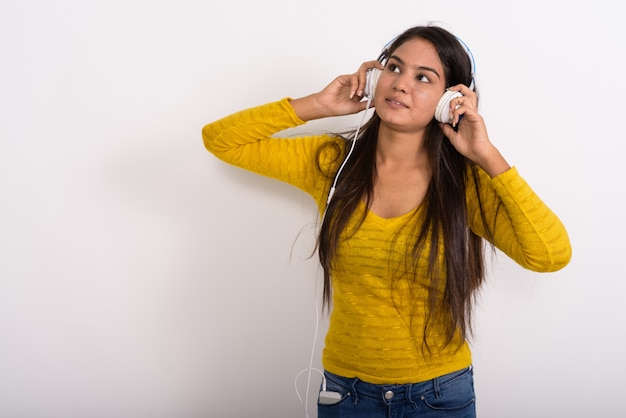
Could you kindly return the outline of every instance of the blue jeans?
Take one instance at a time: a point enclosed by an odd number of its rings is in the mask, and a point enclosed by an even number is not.
[[[338,402],[331,404],[321,404],[318,400],[318,418],[418,418],[476,418],[475,398],[472,366],[465,369],[438,377],[429,381],[414,384],[392,385],[377,385],[364,382],[357,378],[344,378],[325,371],[326,385],[326,391],[338,393]]]

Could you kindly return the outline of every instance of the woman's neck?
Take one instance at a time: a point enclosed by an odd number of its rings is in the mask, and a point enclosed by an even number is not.
[[[376,163],[380,166],[388,166],[407,169],[427,168],[429,159],[424,144],[424,132],[401,132],[390,129],[381,124],[378,135]]]

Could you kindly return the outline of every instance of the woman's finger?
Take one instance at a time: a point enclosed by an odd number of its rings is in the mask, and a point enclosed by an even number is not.
[[[377,60],[370,60],[362,63],[357,71],[354,75],[357,77],[356,84],[353,83],[350,98],[352,98],[356,95],[359,99],[363,97],[364,91],[367,81],[367,72],[375,68],[382,69],[384,68],[381,63]]]

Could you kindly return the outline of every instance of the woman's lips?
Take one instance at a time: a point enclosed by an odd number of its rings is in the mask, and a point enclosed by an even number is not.
[[[397,107],[408,108],[408,106],[402,102],[395,98],[388,98],[386,99],[387,103],[388,103],[394,107]]]

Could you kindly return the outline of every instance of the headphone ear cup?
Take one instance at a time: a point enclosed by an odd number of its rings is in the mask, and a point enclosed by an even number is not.
[[[373,100],[376,87],[378,81],[382,72],[383,71],[379,69],[375,68],[367,72],[366,84],[364,90],[364,97],[370,100]]]
[[[446,90],[440,99],[437,105],[435,112],[435,119],[442,123],[450,123],[450,103],[453,99],[458,97],[462,97],[462,93],[455,91]]]

